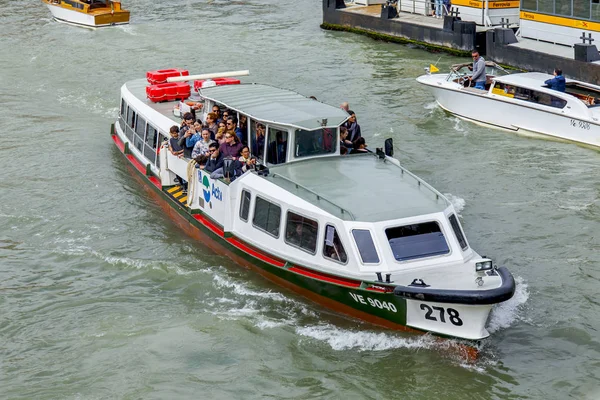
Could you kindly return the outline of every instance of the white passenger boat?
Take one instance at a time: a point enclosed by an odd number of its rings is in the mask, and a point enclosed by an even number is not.
[[[42,0],[48,7],[54,19],[59,22],[90,28],[94,28],[118,25],[128,24],[130,17],[130,11],[122,9],[120,1],[106,0]]]
[[[202,121],[215,105],[248,119],[247,136],[260,164],[266,168],[259,172],[249,170],[235,180],[212,179],[206,171],[194,168],[192,161],[172,155],[165,142],[170,127],[181,121],[172,114],[177,101],[153,103],[146,98],[146,80],[138,79],[122,85],[119,118],[110,130],[114,143],[134,167],[132,174],[140,177],[170,216],[191,234],[207,243],[219,244],[218,249],[242,265],[251,267],[275,282],[330,308],[385,327],[431,332],[442,336],[476,340],[487,337],[486,322],[493,306],[512,297],[515,287],[514,279],[505,267],[497,268],[489,258],[483,257],[470,247],[453,206],[442,194],[404,168],[391,156],[392,151],[351,155],[340,155],[339,127],[349,118],[346,112],[288,90],[252,83],[213,87],[207,81],[187,100],[203,104]],[[224,73],[201,76],[185,76],[168,80],[181,81],[233,75]],[[187,194],[176,182],[176,174],[190,181]],[[283,146],[283,158],[273,158],[271,149],[278,144]],[[254,128],[258,123],[266,125],[266,136],[261,140]]]
[[[560,92],[549,88],[543,83],[554,76],[537,72],[509,74],[493,62],[486,62],[487,81],[485,90],[469,87],[470,64],[460,64],[452,66],[450,73],[425,74],[417,78],[418,82],[427,86],[432,92],[438,104],[445,110],[462,118],[483,124],[519,132],[541,134],[593,146],[600,146],[600,86],[568,79],[566,81],[566,92]]]

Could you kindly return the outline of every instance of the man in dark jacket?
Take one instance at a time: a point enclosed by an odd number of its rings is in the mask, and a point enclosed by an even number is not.
[[[207,172],[212,172],[218,169],[223,167],[223,157],[219,151],[218,145],[215,141],[209,145],[209,154],[210,156],[208,160],[204,169]]]
[[[564,77],[562,74],[562,70],[561,70],[557,68],[555,69],[554,70],[554,78],[546,80],[544,83],[551,89],[556,90],[561,92],[565,92],[566,88],[566,82]]]

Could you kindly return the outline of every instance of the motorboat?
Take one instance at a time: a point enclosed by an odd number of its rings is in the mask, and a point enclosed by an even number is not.
[[[474,122],[517,132],[540,134],[600,148],[600,86],[566,78],[566,92],[550,89],[545,83],[552,75],[537,72],[509,73],[495,63],[487,61],[486,66],[487,79],[484,91],[470,86],[471,64],[458,64],[452,66],[449,73],[427,73],[417,78],[418,82],[427,86],[432,92],[437,103],[445,110],[457,116]]]
[[[95,28],[127,24],[129,23],[130,16],[130,12],[122,8],[120,1],[106,0],[42,0],[48,7],[54,19],[59,22],[90,28]]]
[[[515,282],[507,267],[497,267],[491,258],[480,255],[470,246],[453,205],[445,196],[401,165],[393,156],[393,145],[388,138],[385,146],[372,153],[340,155],[340,127],[349,117],[345,111],[292,91],[267,85],[224,79],[248,75],[246,71],[184,76],[178,69],[173,74],[158,86],[144,79],[131,80],[121,86],[119,115],[110,132],[116,146],[131,166],[131,175],[138,178],[171,218],[189,234],[245,267],[250,267],[274,282],[333,310],[388,328],[432,333],[436,335],[477,341],[488,336],[486,324],[492,307],[513,297]],[[205,121],[209,111],[217,107],[246,122],[246,137],[257,167],[237,176],[231,174],[226,159],[223,177],[213,177],[193,160],[171,153],[167,144],[169,129],[183,121],[173,113],[179,103],[188,101],[198,104],[195,117]],[[178,87],[173,98],[165,100],[159,90],[173,91],[172,84],[184,84],[188,89]],[[187,181],[186,187],[178,176]]]

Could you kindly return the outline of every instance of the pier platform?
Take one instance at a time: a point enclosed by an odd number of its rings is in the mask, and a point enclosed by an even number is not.
[[[470,56],[471,50],[476,49],[489,60],[521,70],[545,72],[551,74],[556,67],[561,68],[566,76],[586,82],[600,82],[600,61],[581,61],[575,57],[575,48],[568,46],[536,40],[517,37],[516,28],[486,27],[454,17],[439,19],[430,16],[400,12],[391,19],[382,4],[368,5],[347,4],[342,0],[323,0],[323,29],[346,31],[366,35],[375,39],[406,44],[413,44],[431,50],[448,52],[460,56]]]

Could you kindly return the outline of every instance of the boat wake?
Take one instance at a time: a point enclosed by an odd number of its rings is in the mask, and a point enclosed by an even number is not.
[[[521,319],[520,314],[521,306],[528,300],[529,296],[528,285],[524,281],[522,277],[515,277],[516,287],[514,296],[507,301],[496,305],[492,310],[488,324],[488,332],[493,333],[499,330],[507,328],[517,321]]]
[[[134,36],[139,36],[139,34],[135,28],[135,27],[130,24],[126,24],[128,25],[119,25],[115,27],[115,28],[119,29],[128,34]]]

